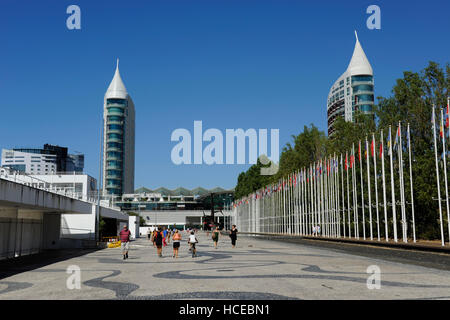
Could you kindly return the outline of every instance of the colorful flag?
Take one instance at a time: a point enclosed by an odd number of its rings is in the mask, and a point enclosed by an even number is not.
[[[396,140],[395,138],[393,149],[395,150],[397,146],[400,135],[400,128],[399,126],[397,132],[396,136]]]
[[[375,151],[374,152],[375,148],[375,143],[374,139],[372,139],[371,146],[371,156],[374,157]]]
[[[345,163],[345,169],[347,172],[348,168],[348,155],[346,152]]]
[[[447,106],[445,114],[446,123],[445,126],[447,128],[449,128],[449,103],[447,103]]]
[[[358,148],[358,152],[359,160],[361,163],[361,141],[359,141]]]
[[[389,154],[390,156],[391,144],[391,130],[389,130],[389,134],[387,140],[387,146]]]
[[[380,159],[382,158],[383,150],[383,145],[380,141],[379,155]]]

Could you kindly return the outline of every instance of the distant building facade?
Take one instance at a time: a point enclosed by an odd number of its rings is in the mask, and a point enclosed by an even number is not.
[[[33,148],[24,148],[2,149],[2,153],[1,166],[7,167],[13,170],[29,174],[35,174],[42,175],[53,174],[57,172],[83,172],[84,166],[84,154],[68,154],[68,148],[46,144],[45,144],[43,149]]]
[[[348,122],[355,122],[355,112],[360,112],[364,114],[373,116],[374,94],[374,87],[373,70],[362,48],[355,30],[356,42],[352,57],[347,69],[338,79],[331,88],[328,96],[327,105],[328,136],[332,136],[335,131],[334,124],[338,117],[343,117]]]

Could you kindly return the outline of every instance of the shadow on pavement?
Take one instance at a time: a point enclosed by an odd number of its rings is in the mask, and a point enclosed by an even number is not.
[[[0,261],[0,280],[20,273],[29,271],[59,262],[85,255],[94,252],[101,250],[101,248],[92,248],[88,249],[71,249],[51,250],[47,250],[40,253]]]

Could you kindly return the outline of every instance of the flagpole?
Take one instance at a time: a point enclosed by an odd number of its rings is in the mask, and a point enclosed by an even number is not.
[[[370,167],[369,154],[368,141],[366,136],[366,155],[367,169],[368,189],[368,199],[369,217],[370,235],[370,239],[373,240],[373,236],[372,219],[372,215],[371,196],[371,192],[370,173]]]
[[[375,145],[375,137],[373,132],[372,139],[372,153],[374,165],[374,178],[375,190],[376,206],[377,226],[377,231],[378,241],[380,241],[380,232],[379,217],[378,198],[377,176],[376,156]]]
[[[397,231],[396,210],[395,192],[394,179],[393,165],[392,152],[392,143],[391,126],[389,126],[389,148],[391,176],[391,188],[392,198],[393,218],[393,219],[394,241],[397,242],[398,241],[397,236]]]
[[[317,167],[318,165],[318,161],[316,165],[315,163],[314,173],[315,179],[314,178],[315,186],[315,193],[316,199],[315,197],[316,203],[317,223],[317,225],[320,229],[320,235],[323,232],[321,224],[322,224],[321,214],[320,201],[320,184]]]
[[[410,126],[408,122],[407,132],[408,138],[409,159],[410,179],[411,202],[412,217],[413,229],[413,239],[414,243],[416,243],[416,239],[415,222],[414,206],[413,187],[412,170],[411,151],[411,143],[410,130]]]
[[[303,182],[304,176],[304,170],[302,167],[300,170],[299,184],[300,182],[300,194],[301,214],[301,219],[302,223],[301,226],[301,234],[302,236],[306,235],[305,231],[305,227],[307,224],[306,213],[304,199],[304,188],[305,190],[304,184],[304,180]]]
[[[314,235],[314,231],[315,221],[316,217],[315,216],[314,195],[313,177],[312,172],[312,168],[313,164],[310,164],[309,169],[309,204],[310,208],[311,226],[311,231],[312,235]]]
[[[325,190],[326,185],[325,184],[326,182],[323,170],[323,160],[321,160],[320,163],[319,172],[320,182],[319,191],[320,197],[319,199],[321,207],[321,216],[322,220],[321,231],[324,235],[324,236],[328,236],[328,227],[326,213],[325,193],[326,189]]]
[[[328,211],[328,198],[329,196],[327,188],[328,184],[327,176],[324,171],[327,169],[323,170],[324,167],[323,164],[324,163],[321,159],[319,172],[321,179],[321,197],[322,219],[322,226],[324,233],[324,235],[328,237],[329,236]],[[326,165],[326,159],[325,161],[325,167]]]
[[[344,238],[346,237],[346,233],[345,216],[345,202],[344,183],[344,179],[343,160],[343,156],[341,152],[341,162],[340,160],[341,168],[341,175],[342,193],[342,202],[343,224],[343,234]]]
[[[385,239],[388,243],[389,240],[388,231],[388,224],[387,211],[386,194],[385,175],[384,155],[384,145],[383,130],[381,130],[381,153],[382,171],[383,191],[384,212],[385,222]]]
[[[321,169],[321,174],[323,178],[323,201],[324,214],[326,223],[325,226],[326,232],[326,236],[329,237],[330,235],[330,215],[329,200],[330,196],[329,189],[329,177],[327,172],[327,160],[326,158],[324,164],[322,164]]]
[[[355,168],[354,158],[355,159],[354,145],[353,143],[352,150],[352,155],[351,162],[352,172],[353,192],[354,211],[355,231],[355,233],[358,240],[359,238],[359,225],[358,218],[357,201],[356,182],[355,177],[356,173]]]
[[[335,165],[336,163],[335,154],[333,157],[332,164],[331,169],[332,167],[333,180],[334,200],[334,213],[333,211],[334,222],[333,227],[334,225],[334,233],[335,237],[340,237],[339,231],[341,231],[336,227],[340,225],[338,221],[339,221],[337,213],[339,213],[338,202],[339,204],[339,185],[336,184],[337,174]]]
[[[341,204],[339,200],[340,199],[339,178],[339,164],[338,157],[336,157],[336,152],[334,155],[333,165],[334,167],[334,187],[336,191],[336,210],[334,214],[335,218],[336,219],[334,228],[335,228],[336,235],[340,238],[341,236]]]
[[[361,147],[361,141],[359,141],[358,151],[358,155],[360,164],[360,172],[361,188],[362,214],[362,218],[363,224],[362,222],[363,230],[363,239],[366,240],[365,221],[365,209],[364,196],[364,192],[363,187],[364,189],[363,178],[363,168],[362,164]]]
[[[404,182],[403,157],[403,147],[402,142],[401,127],[401,123],[399,122],[398,132],[399,136],[399,159],[400,181],[401,200],[402,218],[403,236],[403,240],[406,244],[407,240],[407,225],[406,214],[405,203]]]
[[[311,230],[312,235],[314,235],[314,225],[315,221],[314,212],[313,192],[312,183],[312,171],[311,166],[310,164],[309,171],[309,203],[310,207],[311,223],[311,227],[310,232]]]
[[[346,162],[345,166],[346,166],[347,186],[347,200],[348,206],[347,204],[348,214],[348,222],[349,238],[351,238],[351,231],[350,206],[350,192],[349,185],[348,160],[348,152],[346,152]]]
[[[326,166],[328,166],[327,170],[327,184],[328,202],[327,200],[328,208],[328,216],[329,232],[329,236],[332,237],[333,235],[333,208],[332,204],[333,200],[332,185],[332,180],[331,173],[330,160],[329,157],[326,161]]]
[[[436,175],[437,179],[438,199],[439,208],[440,220],[441,238],[442,246],[446,245],[445,244],[444,239],[443,226],[442,211],[441,200],[440,187],[439,170],[438,166],[437,147],[436,137],[435,122],[435,106],[433,105],[432,119],[433,127],[434,147],[435,151],[435,155]]]
[[[446,196],[446,206],[448,219],[449,233],[450,231],[450,219],[449,200],[448,189],[447,176],[446,157],[445,139],[445,135],[443,125],[443,111],[441,108],[441,119],[442,135],[443,155],[444,175],[445,186]],[[449,243],[450,241],[450,232],[449,234]]]

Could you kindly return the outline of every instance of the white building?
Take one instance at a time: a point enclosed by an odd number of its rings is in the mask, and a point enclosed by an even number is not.
[[[335,130],[333,126],[338,117],[344,117],[346,122],[353,122],[355,112],[359,111],[364,114],[373,115],[374,93],[374,89],[373,70],[362,48],[355,30],[356,42],[352,57],[347,69],[332,86],[329,92],[327,104],[328,135],[331,136]]]
[[[2,149],[1,166],[8,167],[14,170],[24,172],[31,174],[39,174],[41,175],[50,174],[57,171],[56,155],[52,154],[42,154],[30,152],[24,152],[7,149]]]
[[[103,115],[104,123],[103,158],[103,183],[102,190],[103,194],[108,194],[120,196],[124,193],[132,193],[134,189],[135,143],[135,111],[134,104],[125,87],[120,75],[118,61],[116,71],[104,97],[104,111]]]
[[[97,193],[97,183],[96,179],[86,174],[74,172],[68,173],[46,174],[27,174],[23,172],[11,170],[7,168],[0,168],[0,177],[36,188],[45,189],[49,191],[86,201],[95,201]]]

